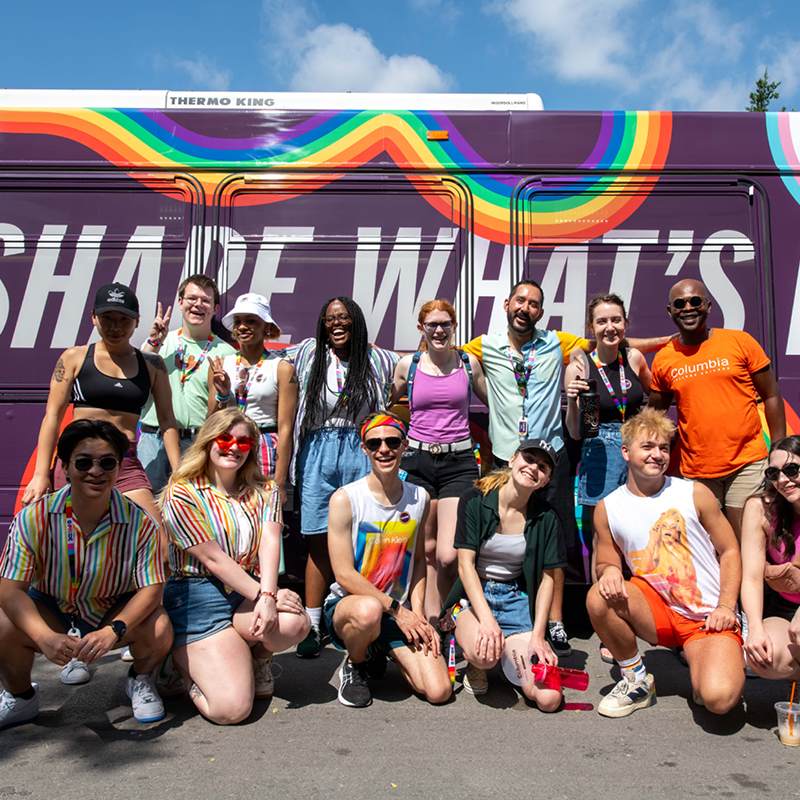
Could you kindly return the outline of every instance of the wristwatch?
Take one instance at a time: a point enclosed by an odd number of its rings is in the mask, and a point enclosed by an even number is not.
[[[127,627],[126,623],[118,619],[114,620],[108,624],[112,629],[117,636],[117,642],[119,642],[125,635],[127,631]]]
[[[385,612],[394,617],[397,613],[400,607],[399,601],[395,597],[391,602],[389,609]]]

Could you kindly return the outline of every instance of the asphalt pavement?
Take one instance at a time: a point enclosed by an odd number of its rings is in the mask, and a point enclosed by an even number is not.
[[[0,798],[171,798],[193,800],[212,798],[466,798],[575,798],[800,797],[800,749],[782,746],[777,736],[774,702],[787,699],[788,684],[757,679],[746,682],[742,704],[722,718],[692,704],[689,672],[670,650],[643,645],[646,666],[656,676],[657,705],[617,720],[600,717],[595,710],[564,710],[547,716],[522,699],[514,688],[501,680],[499,667],[490,674],[489,693],[477,698],[460,691],[461,663],[456,695],[448,704],[436,708],[410,694],[393,663],[382,680],[372,682],[374,705],[360,710],[339,705],[336,690],[342,655],[329,644],[317,660],[300,660],[290,651],[274,658],[282,669],[272,701],[257,701],[250,718],[238,726],[218,727],[201,718],[186,695],[166,699],[167,717],[158,723],[137,724],[124,693],[126,666],[115,653],[102,659],[89,684],[73,688],[60,684],[59,668],[38,656],[33,679],[40,685],[42,710],[35,722],[0,732]],[[618,669],[603,663],[581,605],[585,587],[568,587],[568,620],[574,653],[561,664],[590,672],[588,692],[565,691],[567,703],[596,703],[618,680]]]

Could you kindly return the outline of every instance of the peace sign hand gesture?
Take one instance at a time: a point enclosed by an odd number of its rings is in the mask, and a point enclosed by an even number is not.
[[[163,343],[169,331],[169,323],[172,309],[171,305],[167,308],[166,313],[162,313],[162,305],[159,301],[157,304],[157,314],[151,325],[149,333],[149,338]]]
[[[223,365],[223,359],[220,357],[210,357],[209,365],[212,375],[213,383],[217,393],[221,397],[227,397],[231,392],[231,381],[230,377],[225,371]]]

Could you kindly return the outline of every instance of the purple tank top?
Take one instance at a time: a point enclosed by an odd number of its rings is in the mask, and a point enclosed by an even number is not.
[[[459,364],[459,369],[445,376],[429,375],[418,367],[414,379],[409,436],[420,441],[431,443],[451,443],[470,437],[468,418],[470,395],[469,379],[463,366]]]
[[[769,560],[776,565],[781,565],[791,560],[784,554],[783,547],[779,552],[768,540],[767,549]],[[795,542],[795,556],[800,550],[800,518],[795,518],[792,531]],[[779,594],[787,600],[794,603],[800,603],[800,593],[790,594],[781,592]]]

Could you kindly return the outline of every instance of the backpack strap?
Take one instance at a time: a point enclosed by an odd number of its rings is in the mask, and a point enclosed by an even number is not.
[[[469,379],[470,395],[470,406],[472,403],[474,398],[473,387],[473,374],[468,353],[460,349],[456,349],[462,360]]]
[[[407,397],[409,406],[409,410],[411,408],[413,385],[417,368],[422,354],[422,350],[419,350],[414,353],[408,372],[407,379]]]

